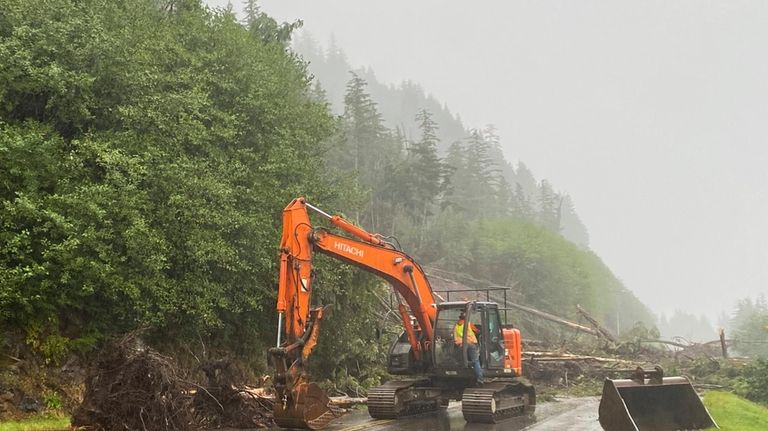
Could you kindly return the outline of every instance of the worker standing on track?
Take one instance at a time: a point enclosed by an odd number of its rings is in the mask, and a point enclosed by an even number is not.
[[[472,364],[478,385],[483,383],[483,374],[479,359],[479,349],[477,335],[478,329],[471,321],[468,326],[468,330],[466,335],[467,345],[467,355],[469,360]],[[459,318],[454,328],[454,341],[457,347],[463,347],[466,313],[461,311]]]

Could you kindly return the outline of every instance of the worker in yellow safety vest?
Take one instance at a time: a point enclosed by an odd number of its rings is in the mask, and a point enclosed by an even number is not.
[[[462,311],[456,324],[454,330],[454,341],[457,346],[462,346],[463,342],[464,329],[465,323],[465,313],[466,312]],[[469,326],[469,330],[467,334],[467,342],[471,345],[477,345],[477,340],[476,336],[477,328],[474,324],[470,322]]]
[[[478,330],[474,323],[470,322],[468,328],[466,335],[467,345],[467,355],[469,360],[472,364],[478,385],[483,383],[483,375],[479,360],[479,349],[477,337]],[[459,347],[463,346],[464,333],[466,324],[465,322],[466,316],[465,312],[461,311],[459,318],[454,328],[454,343]]]

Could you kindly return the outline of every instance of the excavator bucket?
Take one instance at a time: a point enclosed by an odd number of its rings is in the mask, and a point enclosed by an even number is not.
[[[289,345],[269,349],[270,359],[275,368],[275,386],[276,398],[273,407],[273,413],[276,424],[282,428],[319,430],[327,425],[331,421],[344,413],[344,409],[333,406],[325,392],[315,383],[310,381],[310,376],[306,369],[306,361],[317,342],[319,328],[323,315],[330,306],[311,308],[305,331],[301,338]]]
[[[684,377],[663,377],[663,370],[657,366],[652,372],[638,368],[630,379],[605,380],[602,396],[599,407],[599,421],[605,431],[662,431],[695,430],[718,428],[688,379]]]
[[[340,409],[330,405],[330,400],[322,389],[316,383],[300,383],[293,388],[289,397],[285,400],[276,400],[273,411],[276,424],[282,428],[295,429],[305,429],[318,430],[324,427],[332,420],[341,415]]]

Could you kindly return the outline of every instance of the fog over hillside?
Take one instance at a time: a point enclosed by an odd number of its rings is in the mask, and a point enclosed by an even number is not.
[[[763,2],[569,2],[565,1],[456,3],[392,1],[388,2],[265,0],[261,7],[279,20],[303,19],[305,28],[324,44],[333,37],[354,66],[371,67],[382,82],[395,83],[409,78],[443,101],[469,125],[496,124],[509,160],[524,160],[538,176],[548,178],[572,196],[590,233],[590,245],[628,286],[657,311],[672,314],[676,308],[707,314],[714,323],[719,312],[730,312],[737,299],[765,292],[768,284],[768,227],[764,222],[768,215],[766,124],[764,119],[768,113],[768,62],[764,41],[768,39],[768,6]]]

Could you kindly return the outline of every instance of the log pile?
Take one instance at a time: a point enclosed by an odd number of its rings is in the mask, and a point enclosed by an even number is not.
[[[230,361],[221,360],[205,364],[201,368],[208,380],[207,386],[196,391],[193,400],[192,407],[198,424],[207,429],[216,428],[267,428],[275,425],[272,413],[274,398],[262,388],[251,387],[243,384],[245,377],[243,372]]]
[[[635,361],[630,361],[622,359],[587,355],[580,355],[558,352],[529,351],[523,353],[523,371],[525,376],[536,383],[568,386],[569,382],[583,377],[595,379],[612,378],[625,374],[629,371],[633,371],[640,364]]]

